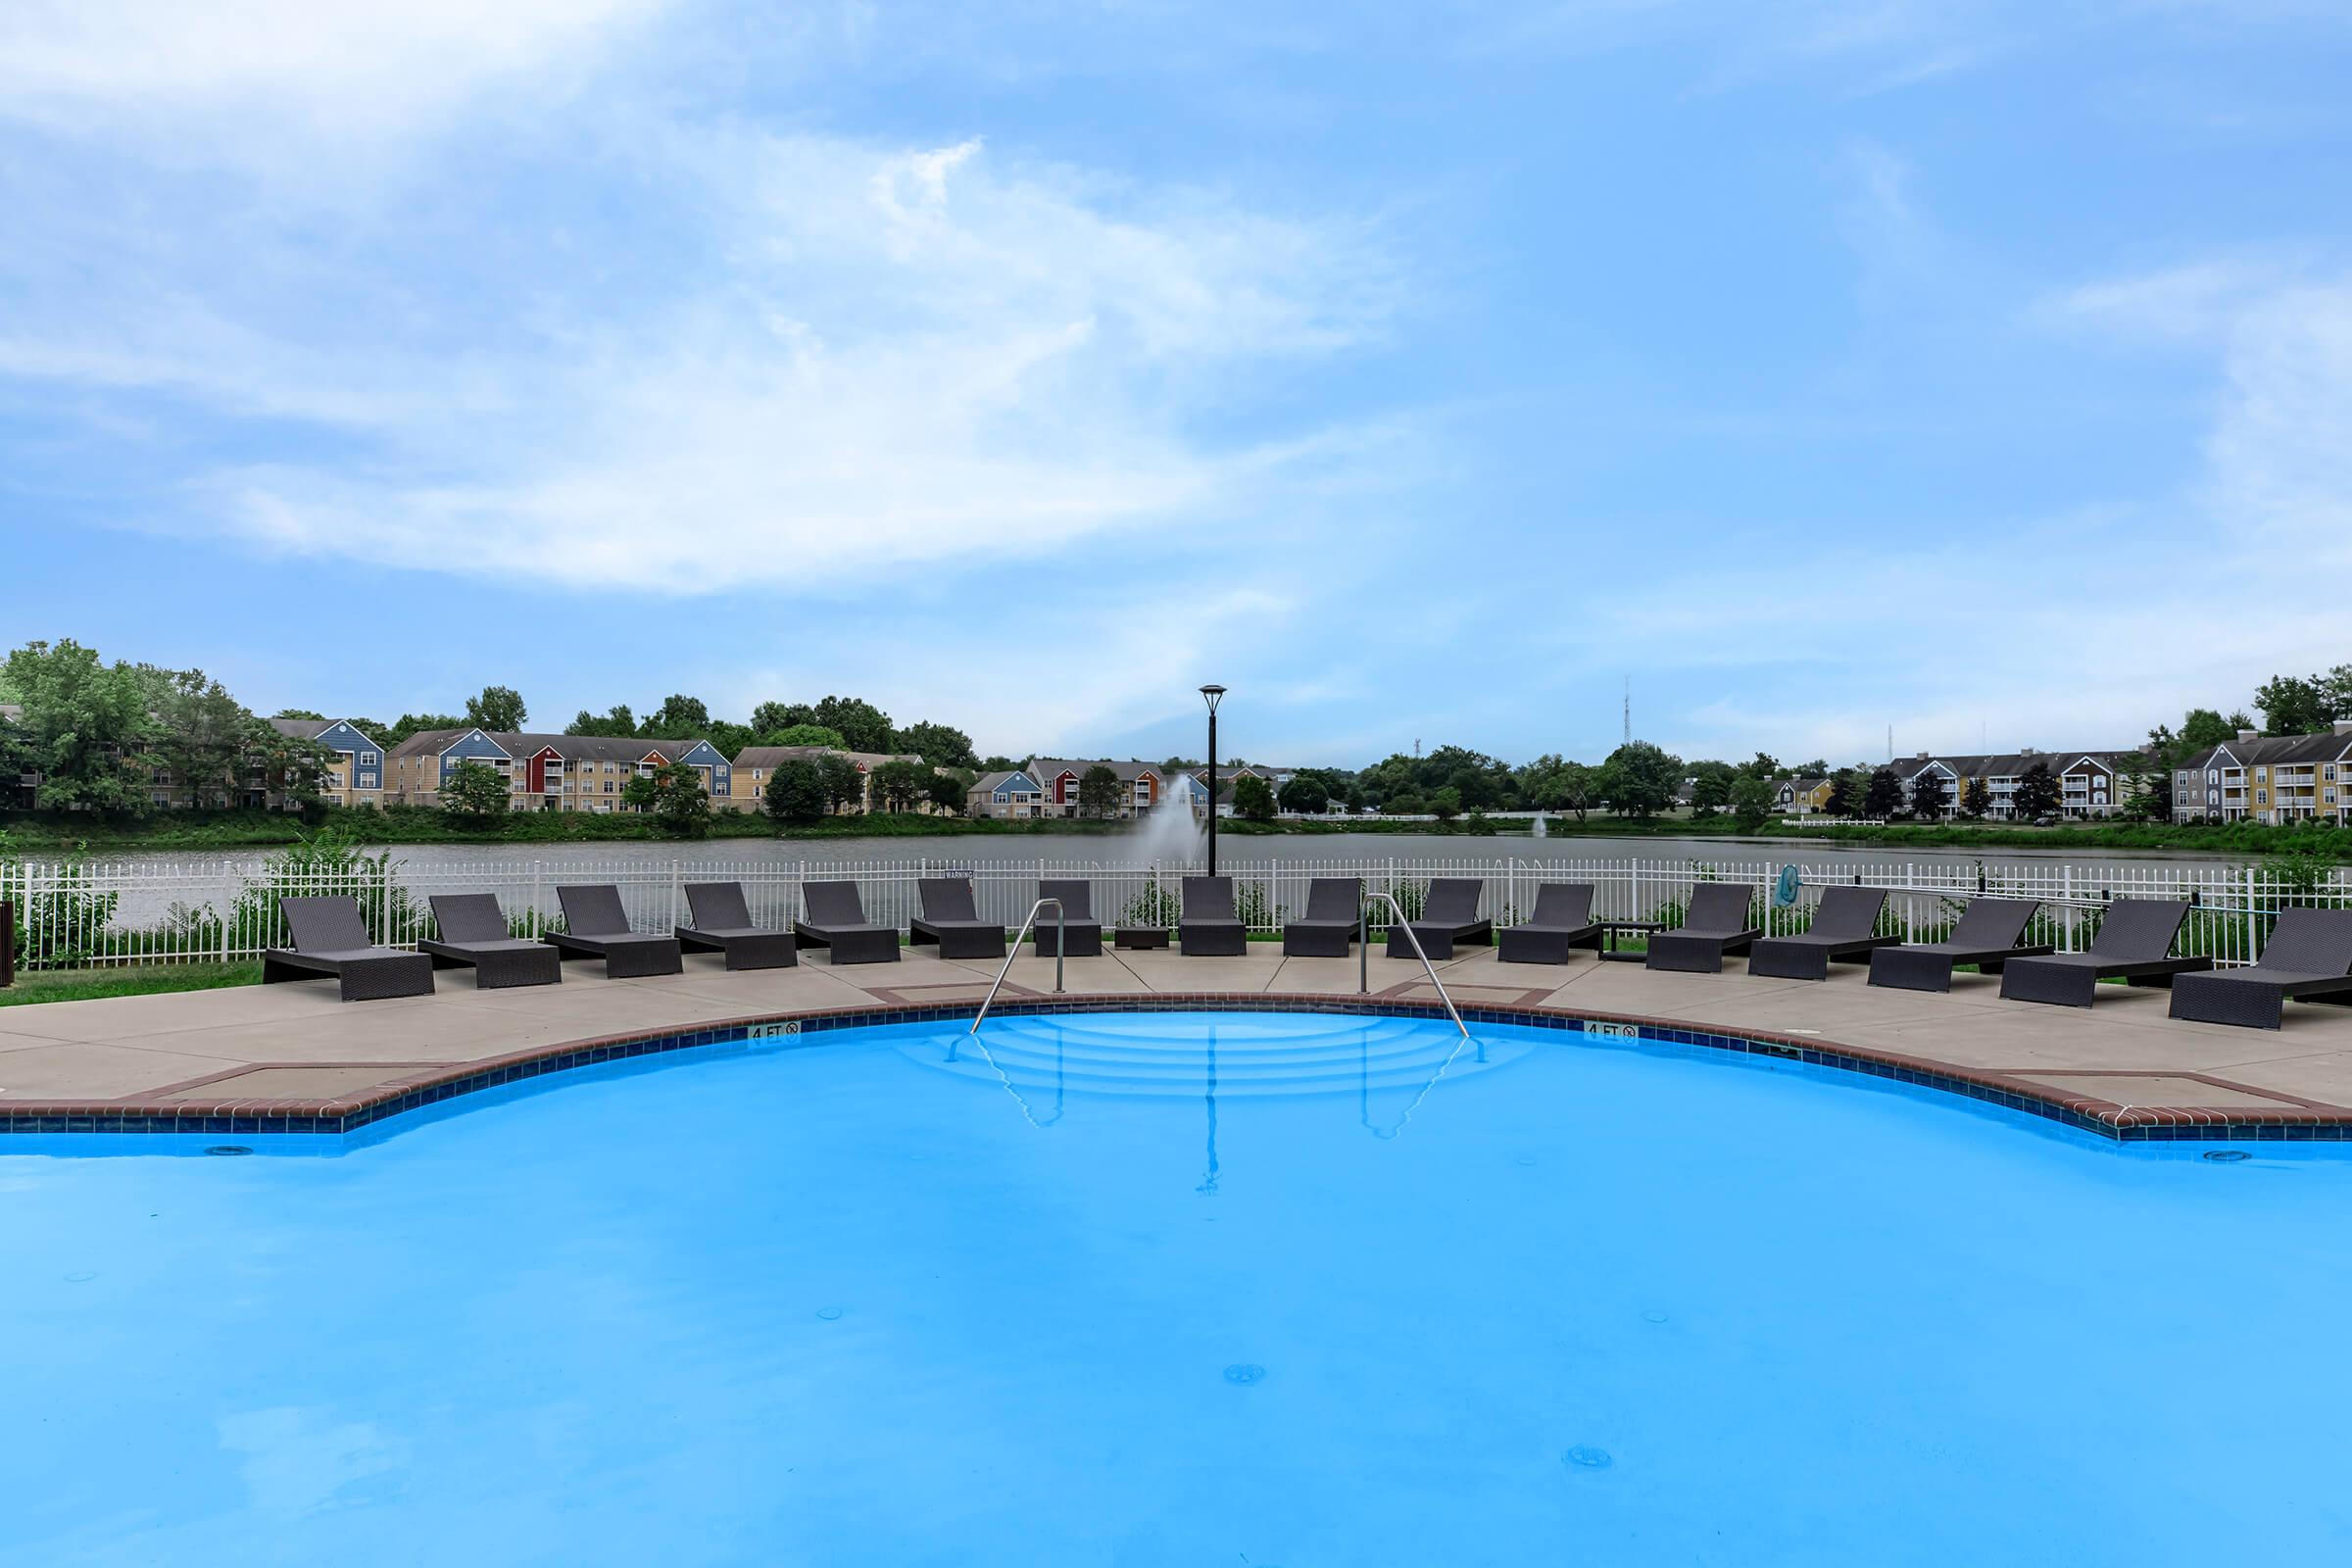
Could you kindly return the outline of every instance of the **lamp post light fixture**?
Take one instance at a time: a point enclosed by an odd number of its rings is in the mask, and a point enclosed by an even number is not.
[[[1218,684],[1207,684],[1199,688],[1208,708],[1207,765],[1207,874],[1212,877],[1217,874],[1216,834],[1218,789],[1216,759],[1216,720],[1217,709],[1226,689]]]

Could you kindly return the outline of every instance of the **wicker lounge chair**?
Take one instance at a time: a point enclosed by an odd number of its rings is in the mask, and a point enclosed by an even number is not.
[[[1969,903],[1945,941],[1882,948],[1872,954],[1869,985],[1939,993],[1949,992],[1956,965],[1975,964],[1983,973],[1998,975],[2010,959],[2052,954],[2051,945],[2020,945],[2020,939],[2039,906],[2036,901],[1975,897]]]
[[[1247,953],[1247,930],[1236,911],[1234,885],[1229,875],[1188,877],[1182,880],[1179,930],[1180,953],[1187,956],[1241,956]]]
[[[1514,963],[1566,964],[1574,948],[1581,946],[1599,951],[1602,928],[1590,917],[1595,890],[1590,883],[1544,883],[1539,886],[1531,918],[1517,925],[1505,927],[1498,933],[1497,960]]]
[[[1476,913],[1485,889],[1482,878],[1438,878],[1431,881],[1420,918],[1410,921],[1410,929],[1429,960],[1450,959],[1456,944],[1494,945],[1493,923]],[[1414,958],[1414,948],[1401,927],[1392,926],[1387,941],[1386,956],[1396,958]]]
[[[1752,975],[1793,979],[1827,980],[1830,962],[1868,962],[1872,952],[1899,944],[1899,936],[1874,934],[1887,898],[1886,889],[1835,885],[1825,890],[1807,932],[1759,940],[1749,952],[1747,972]]]
[[[2281,1027],[2284,1001],[2297,1000],[2352,1006],[2352,910],[2296,907],[2283,910],[2253,967],[2181,975],[2173,988],[2169,1014],[2176,1018],[2273,1029]]]
[[[1283,949],[1285,956],[1347,956],[1359,933],[1362,906],[1361,878],[1355,877],[1320,877],[1310,883],[1307,908],[1302,919],[1285,923]]]
[[[1726,955],[1748,951],[1763,933],[1748,923],[1755,890],[1741,883],[1709,882],[1694,885],[1687,906],[1684,923],[1679,929],[1654,932],[1649,936],[1644,966],[1652,970],[1720,973]]]
[[[916,883],[921,915],[910,923],[909,945],[936,944],[941,958],[975,958],[1004,957],[1007,945],[1007,932],[1004,925],[982,920],[977,913],[973,884],[968,878],[922,878]]]
[[[263,984],[270,984],[331,976],[339,979],[342,1002],[383,1000],[433,993],[433,963],[428,956],[371,945],[356,901],[348,896],[282,897],[278,904],[292,935],[292,948],[267,950],[263,956]]]
[[[434,895],[429,901],[439,937],[417,943],[419,952],[429,956],[432,968],[472,967],[479,990],[560,983],[562,955],[545,943],[513,936],[497,898],[491,894]]]
[[[2210,956],[2173,957],[2169,952],[2189,908],[2185,900],[2118,900],[2109,905],[2088,951],[2079,954],[2057,954],[2008,961],[2003,973],[2000,995],[2006,999],[2086,1007],[2094,1002],[2097,980],[2121,977],[2133,986],[2169,987],[2178,974],[2212,968]]]
[[[682,973],[682,956],[679,941],[673,936],[634,932],[616,887],[610,884],[578,884],[558,886],[566,930],[546,933],[542,939],[564,958],[599,957],[605,959],[607,977],[617,979]]]
[[[1062,913],[1057,926],[1052,908],[1039,911],[1032,932],[1036,955],[1052,957],[1057,933],[1067,934],[1067,956],[1098,956],[1102,952],[1102,925],[1093,914],[1091,904],[1091,885],[1086,879],[1047,880],[1038,883],[1038,898],[1059,900]]]
[[[866,922],[857,884],[851,881],[818,881],[804,886],[805,918],[794,925],[794,933],[803,947],[825,947],[833,964],[899,961],[901,955],[897,927]]]
[[[693,924],[673,929],[683,951],[721,953],[727,970],[750,970],[798,966],[797,943],[792,931],[760,927],[754,924],[742,885],[738,882],[687,883],[684,888]]]

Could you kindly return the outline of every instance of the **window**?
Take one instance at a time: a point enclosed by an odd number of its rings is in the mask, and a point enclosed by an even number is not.
[[[2256,805],[2268,805],[2268,791],[2263,789],[2258,789],[2256,793]]]
[[[367,767],[373,767],[378,765],[380,760],[377,753],[370,751],[360,754],[360,765]]]

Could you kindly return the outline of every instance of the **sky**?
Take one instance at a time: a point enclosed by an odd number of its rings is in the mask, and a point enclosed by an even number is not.
[[[488,682],[519,688],[537,723],[685,691],[723,714],[838,692],[969,730],[985,754],[1198,755],[1204,680],[1225,684],[1221,753],[1354,766],[1417,744],[1597,759],[1617,743],[1629,679],[1635,732],[1686,756],[1872,759],[1896,751],[2129,745],[2190,706],[2240,707],[2262,678],[2352,661],[2352,7],[2291,0],[1588,0],[1546,4],[725,4],[715,0],[15,0],[0,24],[0,642],[73,636],[113,656],[212,672],[259,710],[450,711]]]

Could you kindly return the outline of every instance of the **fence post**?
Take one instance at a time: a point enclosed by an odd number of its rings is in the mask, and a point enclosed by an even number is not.
[[[15,904],[4,897],[0,897],[0,989],[12,986],[14,979],[16,944]]]
[[[667,925],[673,930],[679,923],[681,885],[681,861],[673,857],[670,867],[669,901]]]
[[[2246,896],[2246,910],[2245,933],[2246,945],[2244,961],[2251,963],[2257,960],[2256,871],[2250,863],[2243,871]]]
[[[542,910],[544,863],[540,858],[532,861],[532,883],[530,903],[531,935],[535,938],[543,935],[545,922]]]

